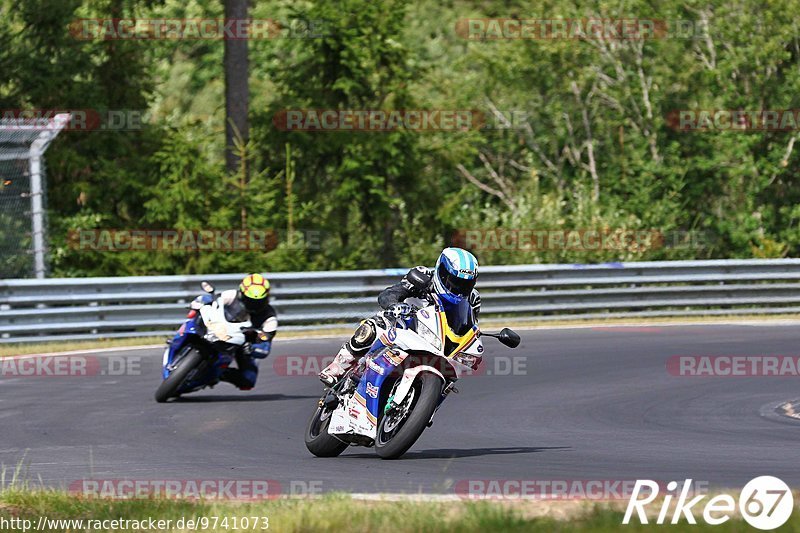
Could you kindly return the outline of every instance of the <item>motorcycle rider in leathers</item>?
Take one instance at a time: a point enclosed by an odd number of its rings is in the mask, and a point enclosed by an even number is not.
[[[243,331],[246,341],[235,355],[236,367],[226,369],[220,377],[221,381],[229,382],[242,390],[251,390],[255,385],[258,374],[258,360],[266,358],[270,354],[272,340],[277,332],[278,324],[276,312],[269,302],[270,282],[260,274],[252,274],[245,277],[237,290],[229,290],[221,293],[220,300],[224,306],[226,315],[232,322],[250,321],[253,326]]]
[[[433,269],[422,266],[413,267],[398,283],[383,290],[378,297],[378,302],[383,311],[362,322],[349,340],[345,342],[332,362],[319,375],[321,381],[328,386],[332,386],[365,355],[377,337],[379,331],[386,329],[399,317],[409,312],[409,305],[402,303],[408,298],[417,298],[428,301],[435,293],[444,303],[457,304],[467,297],[476,323],[480,309],[480,295],[474,288],[478,273],[478,262],[472,253],[459,248],[445,248],[440,255]]]

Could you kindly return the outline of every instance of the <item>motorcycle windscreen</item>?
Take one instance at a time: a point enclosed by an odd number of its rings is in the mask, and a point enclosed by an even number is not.
[[[442,299],[442,306],[445,313],[448,325],[456,335],[461,336],[465,334],[472,328],[474,323],[472,309],[467,300],[463,299],[456,304],[448,302],[447,300]]]
[[[243,303],[237,299],[232,302],[224,306],[224,310],[225,318],[228,322],[235,323],[245,322],[245,321],[249,320],[249,315]]]

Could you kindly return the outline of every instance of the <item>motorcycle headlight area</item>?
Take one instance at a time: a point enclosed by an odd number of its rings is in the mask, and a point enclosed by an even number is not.
[[[418,321],[417,332],[424,340],[434,346],[436,349],[438,351],[442,349],[442,342],[438,335],[437,335],[429,328],[423,323]]]
[[[458,363],[469,367],[473,367],[479,360],[478,356],[465,354],[464,353],[460,353],[453,356],[452,359]]]

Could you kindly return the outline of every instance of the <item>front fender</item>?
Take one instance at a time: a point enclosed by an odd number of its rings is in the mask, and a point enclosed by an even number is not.
[[[406,369],[403,374],[400,383],[395,391],[392,401],[396,406],[402,403],[408,394],[417,375],[423,372],[429,372],[438,376],[442,381],[443,388],[445,386],[446,380],[441,372],[432,366],[425,365],[421,365]]]

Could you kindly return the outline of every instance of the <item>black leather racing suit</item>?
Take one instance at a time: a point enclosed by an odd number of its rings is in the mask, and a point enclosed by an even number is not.
[[[408,298],[415,297],[423,300],[427,300],[429,296],[435,292],[433,288],[433,269],[421,265],[411,269],[398,283],[384,289],[378,296],[378,302],[382,309],[387,309],[396,303],[400,303]],[[473,289],[469,297],[469,302],[473,310],[474,315],[477,321],[480,310],[480,296],[477,290]]]
[[[253,326],[245,335],[249,338],[247,344],[235,353],[236,368],[229,368],[222,374],[221,379],[234,385],[243,390],[248,390],[254,387],[258,376],[258,367],[256,359],[261,359],[267,356],[263,353],[259,353],[250,350],[251,343],[267,341],[271,342],[277,331],[278,326],[277,315],[274,308],[267,303],[264,308],[254,312],[248,312],[241,300],[238,291],[230,290],[222,293],[220,298],[225,308],[226,317],[232,322],[242,322],[249,320]]]
[[[383,315],[379,313],[361,323],[349,340],[345,342],[331,364],[322,371],[320,377],[325,383],[330,384],[340,377],[362,356],[366,353],[376,338],[376,333],[379,328],[384,328],[388,325]],[[418,298],[427,302],[435,291],[433,285],[433,269],[422,266],[418,266],[411,269],[399,282],[384,289],[378,296],[378,303],[382,309],[386,310],[395,304],[401,303],[410,298]],[[473,289],[468,299],[473,311],[473,315],[477,323],[480,310],[480,296],[477,290]]]

